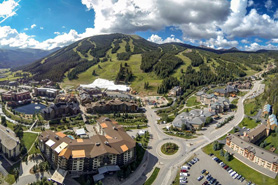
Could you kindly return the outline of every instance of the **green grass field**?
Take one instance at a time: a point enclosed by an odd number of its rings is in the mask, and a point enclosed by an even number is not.
[[[243,119],[243,120],[238,126],[242,128],[243,127],[245,127],[251,129],[256,127],[259,123],[255,122],[257,121],[252,119],[246,118]]]
[[[277,178],[275,179],[270,178],[256,171],[242,163],[238,160],[234,158],[230,161],[226,161],[224,157],[220,156],[220,150],[216,151],[213,150],[213,144],[209,144],[202,149],[205,153],[209,154],[212,153],[226,164],[229,166],[238,173],[240,174],[248,180],[246,181],[251,181],[256,184],[262,185],[266,184],[273,185],[278,185],[278,180]]]
[[[24,132],[22,140],[24,142],[25,146],[27,149],[28,151],[32,145],[35,141],[38,135],[37,134]]]
[[[197,97],[196,96],[192,96],[187,100],[186,105],[188,107],[190,107],[200,105],[200,102],[197,102]]]

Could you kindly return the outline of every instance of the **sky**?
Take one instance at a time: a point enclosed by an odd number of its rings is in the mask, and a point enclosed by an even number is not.
[[[197,46],[202,45],[216,49],[236,47],[241,50],[252,51],[263,49],[278,50],[278,0],[272,0],[168,0],[0,0],[0,48],[34,48],[47,50],[68,45],[83,38],[96,35],[114,33],[136,34],[150,41],[157,43],[180,42]]]

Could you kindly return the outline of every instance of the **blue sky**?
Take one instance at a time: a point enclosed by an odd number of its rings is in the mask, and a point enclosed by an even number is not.
[[[117,33],[137,34],[144,38],[156,43],[175,42],[181,42],[198,46],[203,45],[217,49],[236,47],[242,50],[278,49],[278,3],[273,0],[200,0],[193,1],[186,0],[88,0],[0,0],[0,48],[7,48],[11,47],[22,48],[30,48],[51,49],[57,47],[63,47],[82,38],[99,34]]]

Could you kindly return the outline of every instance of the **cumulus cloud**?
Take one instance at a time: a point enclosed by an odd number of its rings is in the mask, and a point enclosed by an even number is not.
[[[241,43],[247,44],[250,43],[248,40],[244,39],[240,41],[242,42]]]
[[[220,49],[226,48],[237,47],[239,43],[237,42],[239,41],[229,40],[226,39],[222,36],[218,36],[216,39],[212,38],[204,42],[202,42],[201,40],[200,45],[204,45],[211,48]]]
[[[16,11],[18,10],[20,0],[19,1],[11,0],[5,0],[1,3],[0,4],[0,23],[4,22],[6,19],[15,15],[16,15]]]
[[[43,42],[38,42],[34,47],[34,37],[28,36],[28,40],[33,40],[28,47],[33,47],[46,49],[50,49],[59,46],[64,46],[80,39],[93,35],[118,32],[132,34],[139,31],[155,31],[160,30],[166,27],[172,27],[183,32],[182,41],[173,36],[163,39],[157,35],[151,35],[148,40],[158,43],[188,41],[194,43],[201,43],[210,47],[218,48],[235,47],[239,44],[237,40],[244,38],[240,43],[248,44],[248,38],[260,38],[267,39],[278,38],[278,23],[276,19],[278,16],[278,12],[271,17],[266,14],[260,14],[255,8],[253,0],[198,0],[197,2],[190,0],[81,0],[81,3],[86,6],[88,10],[94,10],[95,16],[94,24],[91,28],[87,28],[85,32],[81,33],[77,33],[74,29],[66,33],[61,33],[55,32],[56,36]],[[269,9],[273,8],[273,1],[269,0],[265,0],[264,5]],[[255,43],[260,43],[256,39]],[[248,6],[251,10],[247,11]],[[62,29],[66,27],[61,25]],[[255,48],[250,45],[249,48]],[[16,33],[19,35],[24,33]]]
[[[254,5],[254,1],[253,0],[249,0],[248,3],[248,7],[250,7]]]
[[[32,29],[36,27],[37,25],[36,24],[32,24],[30,28]]]
[[[249,44],[251,45],[247,45],[243,48],[247,51],[251,51],[264,50],[278,50],[278,46],[273,45],[271,44],[265,45],[261,45],[255,42],[256,43]]]
[[[55,35],[60,35],[60,32],[54,32]]]
[[[172,36],[168,37],[164,40],[159,36],[155,34],[153,34],[148,38],[148,42],[149,41],[160,44],[174,42],[179,42],[183,43],[182,42],[180,39],[176,38],[175,39],[175,35],[170,35]]]

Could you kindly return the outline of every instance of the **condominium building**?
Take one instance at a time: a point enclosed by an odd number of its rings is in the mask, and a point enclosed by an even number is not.
[[[260,167],[264,167],[262,168],[270,171],[276,173],[278,172],[278,155],[272,152],[266,150],[260,147],[241,138],[239,135],[235,134],[230,134],[226,139],[226,149],[230,152],[228,149],[230,148],[233,152],[239,154],[239,156],[243,156],[238,158],[239,160],[243,160],[241,158],[246,159],[251,162],[257,164],[255,165],[248,165],[254,169],[260,171],[263,171],[258,168]]]
[[[17,92],[15,91],[9,91],[2,94],[2,101],[22,101],[31,99],[30,92],[26,91]]]
[[[115,165],[122,166],[134,161],[136,150],[136,142],[125,132],[123,128],[114,121],[103,117],[98,120],[95,128],[96,134],[88,139],[73,139],[61,132],[55,132],[48,130],[41,133],[39,137],[39,146],[43,154],[46,158],[53,166],[55,168],[60,168],[68,171],[72,175],[88,174],[97,172],[98,168],[109,165]]]
[[[0,125],[0,151],[7,157],[11,159],[16,158],[20,153],[20,141],[18,137],[16,137],[15,133],[11,130],[7,128],[2,125]]]
[[[58,89],[46,88],[34,88],[33,92],[34,96],[43,96],[51,98],[54,98],[59,94],[59,90]]]

